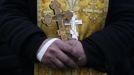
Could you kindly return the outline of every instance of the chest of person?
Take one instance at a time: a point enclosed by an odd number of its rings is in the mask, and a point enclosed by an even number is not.
[[[95,32],[100,30],[103,29],[105,20],[106,18],[108,7],[108,0],[53,0],[55,5],[54,6],[54,11],[50,5],[52,4],[52,0],[38,0],[37,9],[38,9],[37,14],[38,12],[38,25],[44,32],[47,36],[49,38],[58,37],[58,31],[57,33],[58,27],[56,21],[56,19],[52,16],[54,16],[59,13],[61,14],[62,12],[64,15],[64,12],[69,11],[73,13],[73,15],[69,22],[62,22],[64,23],[63,26],[64,24],[67,32],[68,30],[68,35],[72,34],[70,30],[72,29],[74,32],[74,33],[78,32],[77,33],[78,40],[82,40],[88,37],[90,37],[91,34],[95,33]],[[73,70],[69,69],[67,70],[54,70],[45,66],[45,65],[40,64],[36,64],[35,69],[35,75],[57,75],[79,75],[80,72],[80,75],[105,75],[105,73],[101,73],[91,69],[86,68],[82,68]],[[71,24],[70,21],[73,21],[73,23]],[[71,26],[71,25],[75,25],[73,26],[75,27]],[[59,14],[58,18],[60,16]]]

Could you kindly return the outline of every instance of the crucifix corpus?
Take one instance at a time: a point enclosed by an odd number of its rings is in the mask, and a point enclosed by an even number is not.
[[[73,13],[73,16],[70,22],[71,26],[71,28],[70,32],[72,36],[72,38],[76,39],[77,41],[78,39],[79,33],[77,31],[76,25],[78,25],[82,24],[82,20],[77,20],[76,18],[78,17],[74,14],[76,13]]]

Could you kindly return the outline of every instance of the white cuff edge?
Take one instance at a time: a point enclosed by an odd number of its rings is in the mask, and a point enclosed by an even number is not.
[[[54,38],[45,43],[37,54],[37,59],[41,62],[42,59],[48,48],[54,41],[59,40],[61,39],[55,38]]]

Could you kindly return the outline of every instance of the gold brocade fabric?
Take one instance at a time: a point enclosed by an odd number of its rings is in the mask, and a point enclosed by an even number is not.
[[[82,20],[82,24],[81,25],[77,25],[77,29],[79,33],[79,40],[81,40],[85,38],[90,36],[93,33],[103,28],[104,26],[104,22],[107,14],[108,4],[108,0],[76,0],[76,2],[75,2],[73,10],[77,16],[77,20],[78,19]],[[49,5],[51,2],[51,0],[39,0],[38,5],[38,24],[44,31],[47,35],[49,37],[55,37],[56,35],[56,25],[50,24],[52,25],[48,26],[44,25],[41,21],[41,17],[42,17],[46,14],[54,15],[53,10],[50,9]],[[64,11],[68,10],[73,11],[69,8],[71,8],[69,4],[69,0],[57,0],[61,5],[61,10]]]
[[[68,10],[73,11],[77,15],[77,19],[80,20],[82,20],[82,24],[78,25],[77,26],[77,30],[79,34],[78,39],[79,37],[79,41],[80,40],[84,39],[88,37],[95,32],[100,30],[103,29],[105,20],[106,18],[108,8],[109,0],[75,0],[75,1],[71,6],[70,0],[57,0],[61,5],[61,11],[63,11],[63,12]],[[37,0],[38,2],[38,20],[38,25],[44,32],[47,36],[49,38],[57,37],[57,26],[55,24],[57,23],[51,23],[50,25],[46,25],[41,21],[44,16],[48,14],[53,16],[54,14],[53,10],[52,9],[51,10],[49,6],[52,0]],[[70,70],[54,70],[47,67],[43,65],[39,64],[37,65],[36,63],[35,68],[35,75],[106,75],[105,73],[101,73],[91,69],[84,69]]]

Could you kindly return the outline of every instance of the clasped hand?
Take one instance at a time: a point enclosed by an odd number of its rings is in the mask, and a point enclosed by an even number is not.
[[[50,46],[46,52],[43,57],[42,62],[43,63],[49,66],[49,67],[56,68],[77,68],[78,66],[82,66],[86,64],[86,58],[82,45],[79,41],[75,40],[61,41],[63,40],[57,40],[53,42]]]

